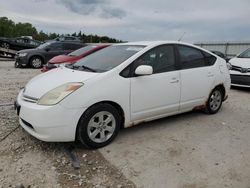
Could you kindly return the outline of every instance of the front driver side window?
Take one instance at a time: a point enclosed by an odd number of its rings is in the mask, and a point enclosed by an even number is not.
[[[175,58],[174,51],[174,47],[171,45],[164,45],[155,48],[147,52],[140,57],[136,60],[134,62],[134,71],[138,66],[143,65],[147,65],[152,66],[154,75],[156,73],[160,73],[165,72],[172,71],[176,70]]]

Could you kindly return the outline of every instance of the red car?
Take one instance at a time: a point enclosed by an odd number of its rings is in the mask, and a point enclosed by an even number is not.
[[[45,72],[54,68],[60,67],[58,66],[61,64],[72,64],[79,60],[79,59],[84,58],[84,57],[97,51],[107,47],[111,45],[106,44],[104,45],[89,45],[81,48],[66,55],[62,55],[56,56],[48,61],[48,63],[40,70],[43,72]]]

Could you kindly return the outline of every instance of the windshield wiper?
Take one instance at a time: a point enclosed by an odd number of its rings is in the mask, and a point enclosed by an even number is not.
[[[92,72],[98,72],[96,70],[91,68],[84,65],[79,65],[81,66],[77,65],[73,65],[72,68],[75,69],[79,69],[80,68],[88,70]]]
[[[84,65],[79,66],[81,67],[88,70],[92,72],[98,72],[96,70],[91,68]]]

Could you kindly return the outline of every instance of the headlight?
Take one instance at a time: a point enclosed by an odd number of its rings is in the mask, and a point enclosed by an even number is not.
[[[53,89],[45,94],[38,100],[37,104],[42,105],[54,105],[58,103],[64,99],[66,97],[78,89],[82,86],[83,86],[83,83],[80,83],[77,82],[73,83],[68,83],[60,86],[54,89]]]
[[[28,53],[19,53],[19,57],[25,57],[27,54]]]
[[[227,66],[228,70],[231,70],[232,68],[231,62],[230,64],[228,61]]]

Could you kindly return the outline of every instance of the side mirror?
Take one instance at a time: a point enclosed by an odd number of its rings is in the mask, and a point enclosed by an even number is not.
[[[148,75],[149,75],[153,74],[153,70],[152,66],[146,65],[141,65],[137,67],[135,71],[135,74],[139,76]]]

